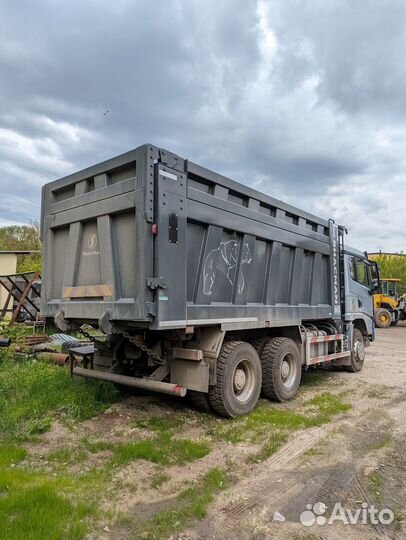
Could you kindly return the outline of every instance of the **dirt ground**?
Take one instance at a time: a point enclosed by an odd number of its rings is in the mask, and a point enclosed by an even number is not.
[[[198,412],[185,401],[155,394],[131,397],[115,404],[101,415],[71,427],[56,422],[40,443],[29,445],[30,464],[53,472],[54,463],[46,457],[54,450],[71,449],[74,456],[84,439],[114,444],[155,438],[150,423],[153,418],[167,419],[175,426],[171,432],[173,439],[187,439],[210,444],[210,452],[205,456],[186,463],[170,462],[164,465],[141,459],[131,461],[113,469],[111,480],[100,504],[106,516],[89,536],[88,540],[123,540],[154,539],[154,534],[136,532],[143,523],[167,509],[176,509],[178,495],[189,486],[196,486],[206,473],[216,467],[227,471],[232,480],[228,488],[218,492],[207,509],[207,516],[186,530],[166,536],[172,540],[271,540],[400,539],[405,534],[404,505],[406,498],[404,469],[406,449],[405,438],[406,326],[399,326],[377,331],[377,339],[368,349],[363,371],[357,374],[340,371],[321,371],[321,381],[314,385],[305,382],[297,398],[290,403],[274,405],[278,410],[295,412],[312,398],[327,392],[341,397],[352,407],[318,427],[301,428],[291,432],[286,443],[267,459],[255,459],[260,448],[255,438],[233,441],[230,436],[218,437],[218,430],[230,425],[224,420]],[[300,515],[315,503],[320,523],[329,518],[336,502],[352,512],[362,508],[362,504],[392,510],[395,519],[389,524],[345,524],[341,523],[304,525],[300,522]],[[107,448],[66,465],[74,475],[83,474],[95,467],[104,467],[113,452]]]
[[[310,429],[296,435],[272,457],[252,469],[211,507],[207,519],[195,528],[178,538],[235,540],[342,539],[404,538],[405,470],[405,435],[406,327],[397,327],[377,331],[377,340],[367,349],[367,358],[363,371],[356,375],[344,372],[334,373],[334,382],[340,379],[349,395],[352,410],[323,427]],[[300,524],[300,514],[309,506],[319,502],[324,503],[326,510],[324,515],[329,516],[335,503],[340,502],[345,508],[356,509],[364,502],[378,507],[391,509],[396,517],[391,525],[373,524],[331,524],[304,526]]]

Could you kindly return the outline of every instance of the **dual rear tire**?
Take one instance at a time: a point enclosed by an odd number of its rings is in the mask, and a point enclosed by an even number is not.
[[[279,337],[277,338],[268,338],[256,341],[251,344],[241,341],[231,341],[224,343],[217,362],[216,379],[216,384],[210,388],[208,397],[211,408],[218,414],[225,417],[234,417],[248,413],[254,408],[262,391],[265,397],[278,401],[287,401],[295,395],[299,387],[301,379],[301,360],[298,348],[293,340],[288,338]]]
[[[209,389],[209,401],[212,408],[217,414],[226,417],[234,417],[248,413],[254,408],[258,400],[261,390],[262,378],[261,363],[257,352],[253,346],[248,343],[241,341],[231,341],[224,343],[217,361],[216,378],[216,384]]]

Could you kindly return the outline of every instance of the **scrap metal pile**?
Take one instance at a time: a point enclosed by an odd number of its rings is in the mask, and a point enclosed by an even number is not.
[[[0,347],[5,348],[11,348],[18,358],[19,355],[30,356],[43,360],[49,360],[61,365],[68,365],[70,356],[71,349],[79,350],[87,348],[94,345],[87,339],[80,339],[71,335],[59,333],[48,335],[46,333],[25,335],[19,336],[14,339],[9,337],[2,337],[0,328]],[[80,354],[78,359],[76,359],[75,363],[80,363]]]
[[[10,325],[16,322],[29,321],[35,321],[39,313],[40,309],[41,283],[41,274],[38,272],[27,272],[17,274],[0,276],[0,286],[4,287],[8,293],[7,298],[0,312],[0,320],[4,319],[7,314],[11,312],[11,316]]]

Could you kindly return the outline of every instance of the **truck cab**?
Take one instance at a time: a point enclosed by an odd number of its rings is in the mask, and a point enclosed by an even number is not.
[[[351,338],[355,330],[362,334],[364,344],[367,345],[369,341],[373,341],[375,336],[373,293],[379,286],[379,275],[376,263],[371,263],[368,259],[366,254],[354,248],[346,246],[343,253],[344,265],[344,278],[345,304],[344,322],[349,326]]]

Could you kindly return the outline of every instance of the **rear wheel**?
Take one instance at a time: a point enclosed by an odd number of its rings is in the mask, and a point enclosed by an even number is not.
[[[201,392],[197,391],[189,391],[188,394],[189,395],[192,402],[196,409],[202,412],[211,412],[212,410],[209,399],[208,394],[206,393]]]
[[[380,308],[376,310],[375,314],[375,318],[376,326],[380,328],[387,328],[391,325],[392,317],[391,319],[391,314],[388,309],[382,308]]]
[[[260,359],[254,347],[248,343],[240,341],[231,341],[223,344],[217,363],[216,376],[216,385],[211,387],[209,393],[209,398],[210,404],[214,411],[218,414],[225,417],[234,417],[248,413],[254,408],[260,395],[262,378]]]
[[[262,351],[269,339],[269,337],[258,337],[260,338],[256,338],[250,342],[257,352],[260,358],[261,358]]]
[[[301,361],[300,354],[295,342],[292,339],[283,337],[276,337],[268,340],[262,351],[261,358],[263,381],[263,393],[267,398],[281,402],[289,400],[297,393],[301,379]]]
[[[353,347],[351,355],[351,363],[348,367],[348,371],[353,372],[357,372],[361,371],[364,363],[365,355],[365,344],[363,335],[359,329],[354,329],[353,342]]]

